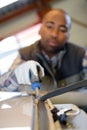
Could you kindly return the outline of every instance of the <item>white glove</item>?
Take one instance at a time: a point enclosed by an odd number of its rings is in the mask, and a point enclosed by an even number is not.
[[[31,85],[32,81],[31,82],[31,77],[29,73],[30,70],[31,74],[32,75],[33,75],[32,79],[33,77],[33,83],[35,79],[36,82],[36,80],[39,81],[39,77],[41,79],[44,75],[44,70],[41,65],[37,62],[32,60],[29,61],[25,62],[17,67],[14,72],[15,75],[17,80],[18,84],[26,84]],[[37,67],[38,67],[40,71],[40,75],[38,75],[38,71]]]

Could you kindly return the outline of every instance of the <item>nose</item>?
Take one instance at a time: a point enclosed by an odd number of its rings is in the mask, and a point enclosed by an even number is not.
[[[52,32],[52,37],[57,38],[58,36],[58,29],[53,29]]]

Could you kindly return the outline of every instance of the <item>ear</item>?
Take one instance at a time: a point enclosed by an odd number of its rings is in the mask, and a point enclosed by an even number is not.
[[[68,41],[70,37],[70,32],[68,32],[67,35],[66,41]]]
[[[39,36],[41,31],[39,30],[38,34],[39,32]]]
[[[38,34],[39,33],[40,36],[41,34],[41,29],[40,27]]]
[[[38,34],[39,33],[40,36],[42,32],[42,25],[41,23],[39,30]]]
[[[70,34],[71,34],[69,30],[68,35],[68,40],[70,38]]]

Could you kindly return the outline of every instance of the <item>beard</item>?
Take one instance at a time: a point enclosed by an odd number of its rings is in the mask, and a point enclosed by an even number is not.
[[[49,56],[50,57],[51,57],[57,54],[60,50],[60,49],[56,47],[46,46],[48,45],[44,46],[46,45],[41,45],[41,48],[42,52],[43,52]]]
[[[54,54],[61,50],[62,47],[57,46],[53,46],[42,44],[41,45],[41,50],[45,51],[43,52],[52,53]]]

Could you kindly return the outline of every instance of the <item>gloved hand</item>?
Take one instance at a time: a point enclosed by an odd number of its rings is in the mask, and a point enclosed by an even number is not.
[[[39,81],[39,77],[41,80],[44,75],[44,70],[42,66],[37,62],[32,60],[29,61],[25,62],[17,67],[14,71],[15,76],[17,80],[18,84],[26,84],[30,85],[33,83],[31,82],[38,81]]]

